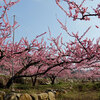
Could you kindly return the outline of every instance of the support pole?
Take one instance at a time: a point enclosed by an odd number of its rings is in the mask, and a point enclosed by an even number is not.
[[[14,59],[12,57],[12,77],[14,76]],[[15,30],[13,26],[13,51],[14,51],[14,42],[15,34]],[[15,15],[13,15],[13,25],[15,24]],[[14,82],[13,78],[12,79],[12,91],[14,91],[13,82]]]

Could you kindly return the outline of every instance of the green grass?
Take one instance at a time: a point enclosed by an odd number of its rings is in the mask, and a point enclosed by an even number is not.
[[[44,92],[49,89],[58,90],[60,90],[59,95],[56,96],[56,100],[100,100],[100,82],[96,82],[94,83],[90,82],[84,83],[80,82],[76,82],[72,83],[68,82],[66,83],[60,82],[60,83],[52,85],[39,85],[32,87],[32,85],[30,84],[13,84],[13,86],[16,91],[16,92],[27,93],[25,92],[30,93],[39,93]],[[0,89],[2,91],[4,91],[8,93],[11,92],[11,89]],[[66,91],[65,93],[61,90],[65,90]]]
[[[57,100],[100,100],[100,93],[98,92],[92,91],[94,92],[91,91],[89,92],[69,92],[65,94],[59,95],[57,98]]]

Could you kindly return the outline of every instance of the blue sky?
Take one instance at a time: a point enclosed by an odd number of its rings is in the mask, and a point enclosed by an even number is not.
[[[22,37],[28,37],[26,38],[30,41],[36,37],[36,36],[45,32],[48,32],[48,27],[49,27],[52,33],[52,36],[56,37],[57,36],[61,33],[64,38],[64,41],[66,41],[70,39],[68,35],[60,28],[60,24],[58,23],[56,18],[59,18],[64,24],[66,21],[69,31],[70,32],[74,32],[75,34],[78,30],[80,34],[80,35],[90,26],[92,26],[92,28],[88,33],[86,36],[86,37],[91,38],[98,38],[100,33],[99,34],[100,29],[96,29],[95,26],[96,25],[100,26],[100,19],[98,19],[94,17],[92,19],[90,22],[80,21],[79,20],[74,22],[66,16],[64,12],[58,7],[55,1],[56,0],[21,0],[20,2],[12,7],[8,13],[9,14],[9,18],[11,23],[13,22],[13,15],[16,15],[16,20],[20,26],[15,32],[15,41],[19,41],[21,38]],[[93,2],[92,3],[90,0],[91,6],[95,7],[98,2],[98,0],[96,0]],[[45,38],[49,37],[48,33],[43,37]],[[61,2],[63,6],[63,3],[65,6],[65,3],[63,2]],[[90,4],[89,4],[88,3],[85,5],[90,6]]]
[[[60,26],[56,19],[56,16],[59,15],[59,14],[64,16],[64,13],[62,12],[61,11],[57,5],[56,6],[55,0],[21,0],[21,1],[10,9],[9,14],[11,16],[10,19],[13,23],[13,15],[16,15],[16,20],[20,26],[15,32],[16,36],[15,34],[15,39],[16,41],[20,39],[22,37],[27,37],[29,41],[36,37],[36,36],[45,32],[48,32],[48,27],[50,27],[51,31],[52,31],[54,36],[56,36],[56,35],[61,33],[61,31]],[[44,35],[47,36],[48,36],[48,34]]]

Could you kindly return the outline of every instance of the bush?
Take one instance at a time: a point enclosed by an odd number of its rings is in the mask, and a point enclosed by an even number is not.
[[[94,90],[99,91],[100,89],[100,82],[96,82],[92,83],[93,82],[82,83],[81,82],[73,84],[73,89],[77,91],[81,91],[79,92],[84,91],[94,91],[92,90],[96,91]]]
[[[22,78],[16,78],[14,81],[14,83],[18,83],[23,84],[25,83],[25,80]]]
[[[28,90],[33,87],[29,86],[31,85],[25,84],[14,84],[14,88],[17,89],[21,90],[19,89],[24,90]]]
[[[76,83],[78,84],[74,84],[73,89],[74,87],[74,90],[80,91],[78,92],[84,91],[85,86],[84,85],[83,83]]]
[[[3,88],[6,84],[8,81],[10,77],[9,76],[1,75],[0,76],[0,88]]]
[[[100,88],[100,82],[96,83],[94,83],[93,86],[93,90],[98,90],[99,92]]]

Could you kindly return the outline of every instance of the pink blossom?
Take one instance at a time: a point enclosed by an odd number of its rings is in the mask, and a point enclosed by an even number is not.
[[[99,28],[99,26],[95,25],[96,28]]]

